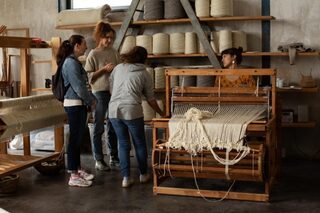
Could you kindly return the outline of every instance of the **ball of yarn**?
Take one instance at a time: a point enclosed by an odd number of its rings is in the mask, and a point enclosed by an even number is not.
[[[213,50],[216,54],[219,53],[219,31],[213,31],[212,33],[211,31],[210,39],[210,41],[211,39],[210,44]]]
[[[181,0],[164,0],[164,18],[167,19],[172,19],[185,18],[186,16],[186,14],[182,5],[180,1]]]
[[[233,42],[232,46],[236,48],[242,47],[244,52],[247,51],[247,37],[245,32],[241,31],[232,31],[232,44]]]
[[[186,32],[185,35],[185,54],[192,54],[197,53],[197,36],[195,32]]]
[[[144,5],[144,19],[147,20],[152,20],[163,19],[164,15],[164,4],[163,0],[145,0]]]
[[[169,53],[169,35],[165,33],[157,33],[153,35],[153,53],[154,55],[167,54]]]
[[[120,49],[120,54],[125,54],[129,52],[131,50],[136,46],[136,38],[133,36],[126,36],[123,41],[122,45]]]
[[[158,67],[154,68],[154,73],[155,88],[157,89],[162,89],[166,87],[165,80],[165,68],[163,67]]]
[[[210,15],[214,17],[232,16],[233,16],[233,0],[211,0],[211,8]]]
[[[136,46],[141,46],[145,48],[147,50],[148,54],[153,54],[152,41],[152,36],[148,35],[139,35],[137,36],[136,37]]]
[[[149,121],[153,119],[154,117],[155,119],[155,112],[151,106],[149,105],[147,101],[143,100],[142,102],[142,106],[144,118],[144,121]]]
[[[210,0],[196,0],[195,2],[195,6],[196,16],[199,17],[209,17],[210,15]]]
[[[229,30],[221,30],[219,33],[219,49],[220,53],[225,50],[231,48],[232,48],[232,32]]]
[[[153,88],[154,88],[154,69],[151,67],[146,67],[146,70],[149,74],[151,76]]]
[[[183,53],[184,53],[185,49],[185,34],[183,33],[173,33],[171,34],[170,35],[170,53],[174,54]]]

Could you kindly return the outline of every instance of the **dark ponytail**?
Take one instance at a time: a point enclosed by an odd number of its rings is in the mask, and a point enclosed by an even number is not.
[[[76,44],[81,45],[84,39],[85,38],[81,35],[73,35],[67,40],[63,41],[61,45],[58,50],[56,58],[57,58],[57,64],[58,66],[62,64],[66,58],[72,54],[73,54],[74,50],[74,47]]]
[[[228,54],[232,56],[236,56],[236,60],[235,58],[237,64],[241,64],[242,60],[242,56],[243,48],[241,47],[237,47],[239,48],[230,48],[223,51],[222,51],[221,55]]]

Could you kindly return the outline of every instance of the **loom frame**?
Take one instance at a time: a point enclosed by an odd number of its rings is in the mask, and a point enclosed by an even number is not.
[[[154,195],[161,194],[199,197],[204,196],[208,198],[222,198],[239,200],[260,201],[269,201],[271,188],[279,171],[280,163],[280,149],[277,140],[277,134],[276,97],[276,69],[235,69],[231,70],[225,69],[167,69],[165,73],[166,77],[166,104],[165,108],[167,117],[171,115],[172,104],[177,102],[192,103],[229,103],[236,104],[247,103],[258,104],[269,104],[270,114],[267,120],[257,121],[250,123],[247,128],[247,133],[260,136],[266,139],[262,143],[262,156],[265,161],[262,167],[265,173],[263,178],[248,180],[249,181],[258,181],[262,183],[263,187],[263,192],[232,191],[228,192],[223,190],[202,189],[198,190],[193,188],[168,187],[160,185],[171,177],[169,176],[191,178],[193,174],[188,166],[184,165],[175,165],[181,172],[174,171],[172,174],[164,176],[159,171],[164,167],[158,159],[161,152],[165,152],[166,148],[161,145],[168,139],[169,135],[168,126],[169,118],[160,118],[153,119],[153,147],[152,156],[153,178],[154,183],[153,188]],[[252,88],[221,88],[220,93],[232,94],[232,97],[219,97],[215,96],[209,97],[204,96],[200,97],[180,96],[173,94],[186,93],[199,93],[213,94],[218,92],[218,88],[214,87],[207,87],[195,88],[197,87],[170,88],[170,76],[181,76],[185,75],[208,76],[237,75],[265,76],[270,77],[272,86],[268,88],[262,88],[258,90],[259,97],[250,97],[252,96],[240,97],[244,94],[247,95],[252,93],[256,89]],[[201,173],[199,178],[216,179],[224,179],[224,176],[211,174],[207,175]],[[158,133],[160,129],[165,131],[162,136]],[[264,98],[259,94],[264,94],[271,98]],[[183,150],[179,150],[180,153],[187,153]]]

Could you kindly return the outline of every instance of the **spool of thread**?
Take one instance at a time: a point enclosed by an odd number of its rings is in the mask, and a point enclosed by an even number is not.
[[[211,8],[210,15],[214,17],[232,16],[233,16],[233,0],[211,0]]]
[[[243,31],[232,31],[232,40],[233,44],[232,46],[236,48],[242,47],[244,52],[247,51],[247,37],[245,32]]]
[[[165,88],[166,84],[165,83],[165,68],[163,67],[157,67],[155,68],[154,69],[154,74],[155,78],[154,76],[155,88],[157,89],[161,89]]]
[[[196,86],[196,76],[179,76],[179,86],[184,87]]]
[[[154,69],[151,67],[146,67],[146,70],[149,74],[151,76],[153,88],[155,88],[154,85]]]
[[[225,50],[231,48],[232,48],[232,32],[229,30],[221,30],[219,33],[219,49],[220,53]]]
[[[155,55],[168,54],[169,52],[169,35],[165,33],[157,33],[153,35],[153,54]]]
[[[179,76],[171,76],[170,79],[170,87],[172,88],[178,86],[179,86]]]
[[[185,34],[183,33],[173,33],[171,34],[170,35],[170,52],[171,54],[175,54],[184,53],[185,49]]]
[[[219,53],[219,31],[213,31],[212,33],[211,31],[210,39],[210,41],[211,39],[210,44],[214,52],[217,54]]]
[[[186,32],[185,35],[185,54],[192,54],[197,53],[197,36],[195,32]]]
[[[131,50],[136,46],[136,38],[133,36],[126,36],[124,39],[124,40],[120,49],[120,54],[125,54],[129,52]]]
[[[210,15],[210,0],[195,0],[195,6],[196,16],[199,17],[209,17]]]
[[[164,4],[163,0],[145,0],[144,3],[144,19],[147,20],[152,20],[163,19],[164,15]]]
[[[157,103],[159,107],[163,112],[164,109],[164,101],[162,100],[156,100]],[[161,118],[161,117],[157,112],[156,114],[156,118]]]
[[[172,19],[185,18],[186,16],[186,14],[182,5],[180,1],[181,0],[164,0],[164,18],[167,19]]]
[[[199,87],[210,87],[214,86],[214,77],[210,76],[197,76],[196,82],[196,86]]]
[[[149,121],[153,119],[154,117],[155,119],[155,112],[151,106],[149,105],[147,101],[143,100],[142,103],[143,113],[144,117],[144,121]]]
[[[152,36],[148,35],[139,35],[137,36],[136,37],[136,46],[141,46],[145,48],[147,50],[148,54],[153,54],[152,41]]]

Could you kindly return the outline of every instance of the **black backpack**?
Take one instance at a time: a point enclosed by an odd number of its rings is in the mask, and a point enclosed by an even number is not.
[[[64,85],[64,81],[62,73],[62,67],[63,63],[61,63],[58,67],[56,72],[53,76],[52,74],[52,90],[53,94],[56,98],[58,100],[61,102],[65,101],[64,100],[64,97],[67,91],[70,86],[69,84],[66,88]]]

